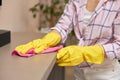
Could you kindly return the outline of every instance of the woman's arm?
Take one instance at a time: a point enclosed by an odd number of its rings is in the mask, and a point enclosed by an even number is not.
[[[115,20],[114,19],[113,26],[113,35],[114,39],[113,43],[108,43],[110,44],[103,45],[106,55],[106,57],[112,60],[115,59],[120,59],[120,9],[119,7],[118,13]]]
[[[67,38],[68,33],[70,33],[72,29],[73,26],[72,21],[74,16],[75,10],[75,9],[74,5],[73,0],[69,0],[68,4],[66,4],[64,11],[62,15],[56,24],[52,29],[57,30],[58,33],[59,31],[59,35],[60,34],[62,39],[62,43],[64,43]]]

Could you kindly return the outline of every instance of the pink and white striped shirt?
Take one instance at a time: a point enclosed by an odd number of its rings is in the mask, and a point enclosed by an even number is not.
[[[82,30],[83,24],[83,19],[86,6],[87,0],[70,0],[68,4],[66,4],[63,15],[61,17],[58,22],[52,29],[55,29],[59,31],[62,37],[62,43],[64,43],[66,39],[68,34],[70,33],[73,28],[75,33],[75,34],[77,38],[79,41],[79,45],[82,46],[99,45],[103,46],[104,49],[108,59],[111,60],[120,59],[120,0],[100,0],[100,1],[92,15],[90,19],[89,23],[85,29],[86,30]]]

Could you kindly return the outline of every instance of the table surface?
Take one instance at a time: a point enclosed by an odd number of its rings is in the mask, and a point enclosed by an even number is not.
[[[21,32],[23,33],[18,32],[16,33],[11,33],[11,42],[8,44],[2,47],[0,47],[0,80],[47,80],[48,77],[55,63],[55,61],[56,53],[44,54],[35,55],[35,56],[27,58],[16,56],[12,56],[11,53],[13,51],[15,47],[21,44],[24,44],[34,39],[36,39],[41,38],[44,34],[39,33]]]

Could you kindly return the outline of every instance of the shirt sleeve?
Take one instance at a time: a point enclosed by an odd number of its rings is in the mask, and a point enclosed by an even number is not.
[[[110,44],[103,45],[107,58],[109,58],[111,60],[116,59],[120,59],[120,10],[119,8],[118,13],[113,23],[113,33],[114,39],[113,43],[108,43]]]
[[[55,29],[56,30],[61,34],[62,38],[62,42],[60,43],[64,43],[67,38],[68,33],[70,33],[73,28],[73,23],[72,22],[75,10],[74,8],[73,1],[74,0],[69,0],[69,1],[66,5],[63,13],[61,17],[58,21],[56,25],[52,28],[50,29]]]

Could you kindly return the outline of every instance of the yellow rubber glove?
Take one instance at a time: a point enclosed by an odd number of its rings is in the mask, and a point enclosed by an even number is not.
[[[102,46],[87,46],[83,47],[79,46],[67,46],[69,47],[62,48],[62,49],[58,51],[57,56],[57,64],[60,66],[73,66],[81,64],[83,62],[88,62],[96,64],[101,64],[104,60],[104,51]]]
[[[42,38],[41,39],[37,39],[23,45],[18,46],[14,49],[17,51],[21,53],[22,54],[27,54],[25,53],[31,49],[34,49],[35,53],[39,53],[44,50],[50,47],[55,46],[61,41],[61,37],[60,34],[59,34],[55,32],[51,32],[49,33]]]

